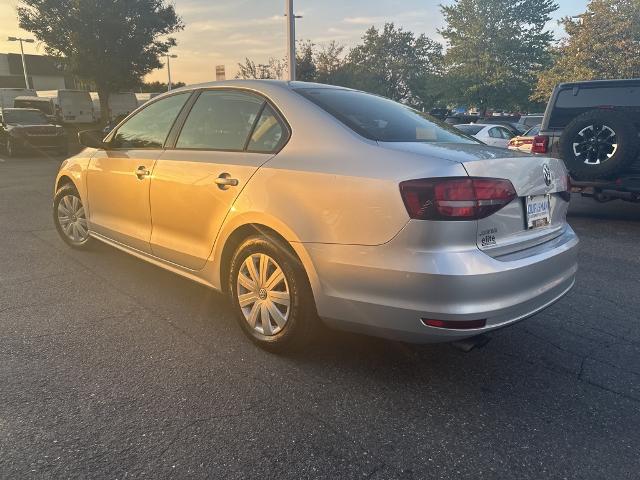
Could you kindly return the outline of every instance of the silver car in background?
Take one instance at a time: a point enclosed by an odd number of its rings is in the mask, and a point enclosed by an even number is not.
[[[566,169],[560,160],[526,155],[484,145],[449,126],[393,101],[345,88],[297,82],[263,81],[230,81],[192,86],[155,98],[128,117],[102,141],[80,135],[88,149],[63,163],[55,185],[54,220],[63,239],[72,247],[84,248],[96,239],[228,294],[242,330],[258,345],[276,351],[297,347],[311,339],[320,320],[334,327],[412,342],[439,342],[461,339],[509,325],[541,311],[567,293],[574,285],[578,239],[565,219],[569,200]]]

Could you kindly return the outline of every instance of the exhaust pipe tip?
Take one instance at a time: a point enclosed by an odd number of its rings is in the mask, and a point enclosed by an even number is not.
[[[476,348],[481,348],[485,346],[492,338],[485,334],[481,334],[469,338],[452,342],[450,344],[452,347],[465,353],[469,353]]]

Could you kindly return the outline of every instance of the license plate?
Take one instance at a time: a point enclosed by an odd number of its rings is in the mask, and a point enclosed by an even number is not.
[[[526,196],[527,229],[532,229],[546,226],[550,224],[551,220],[550,197],[549,195],[539,195],[535,196]]]

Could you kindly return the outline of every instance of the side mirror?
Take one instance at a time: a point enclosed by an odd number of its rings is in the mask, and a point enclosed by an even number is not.
[[[98,130],[86,130],[78,132],[78,139],[80,144],[85,147],[100,149],[106,149],[108,145],[103,140],[104,133]]]

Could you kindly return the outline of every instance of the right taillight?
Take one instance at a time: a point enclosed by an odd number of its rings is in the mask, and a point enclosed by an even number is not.
[[[401,182],[400,187],[401,194],[409,215],[412,219],[429,220],[473,220],[487,217],[499,210],[518,196],[510,180],[502,179],[470,177],[449,177],[448,178],[420,179]]]
[[[549,137],[545,135],[538,135],[534,137],[532,145],[531,153],[543,153],[541,154],[547,153],[549,141]]]

